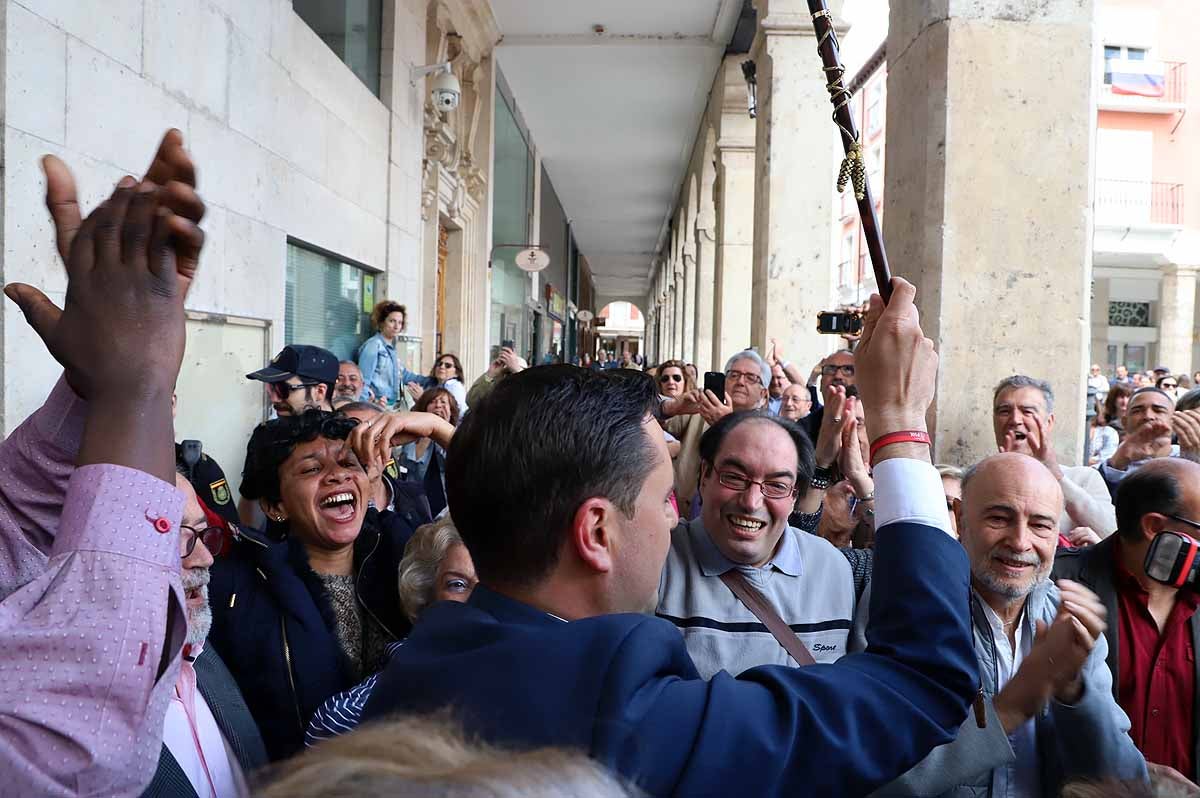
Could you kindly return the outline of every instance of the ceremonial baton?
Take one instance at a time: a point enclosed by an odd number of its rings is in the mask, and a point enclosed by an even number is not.
[[[864,235],[880,295],[885,303],[891,298],[891,275],[875,209],[867,179],[862,143],[850,109],[851,95],[846,88],[844,81],[845,69],[841,63],[839,49],[831,15],[824,0],[808,0],[818,44],[818,52],[822,60],[831,102],[834,107],[832,118],[839,129],[845,153],[838,175],[837,186],[840,193],[850,184],[855,194]]]

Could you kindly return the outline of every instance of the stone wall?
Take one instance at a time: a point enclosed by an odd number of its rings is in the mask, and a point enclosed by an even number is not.
[[[66,279],[53,245],[52,227],[40,200],[44,188],[38,158],[47,151],[61,156],[75,171],[85,209],[94,206],[123,174],[141,175],[164,129],[179,127],[198,165],[199,188],[207,204],[202,272],[188,300],[189,310],[259,319],[270,324],[269,349],[282,345],[287,241],[289,237],[381,271],[385,295],[409,302],[412,330],[421,328],[420,201],[424,83],[409,84],[408,64],[424,63],[426,0],[385,2],[382,100],[374,95],[293,11],[287,0],[25,0],[6,3],[7,91],[4,103],[4,281],[22,280],[45,288],[53,300],[61,301]],[[5,380],[1,410],[6,433],[42,402],[58,371],[14,307],[3,308],[5,372],[22,376]]]

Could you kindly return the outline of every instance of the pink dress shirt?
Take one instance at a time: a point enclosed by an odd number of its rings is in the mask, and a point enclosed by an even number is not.
[[[163,733],[165,745],[191,783],[197,795],[215,798],[231,798],[243,794],[240,768],[229,749],[203,694],[198,689],[197,673],[190,660],[184,657],[167,712]],[[193,646],[190,654],[193,658],[198,657],[203,646]]]
[[[139,471],[112,465],[74,466],[86,409],[61,379],[46,403],[0,446],[0,795],[77,796],[137,796],[152,777],[159,758],[164,717],[177,678],[186,622],[181,584],[178,533],[184,497],[172,485]]]

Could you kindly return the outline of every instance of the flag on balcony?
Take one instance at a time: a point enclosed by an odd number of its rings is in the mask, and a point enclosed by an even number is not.
[[[1161,65],[1151,61],[1133,60],[1112,60],[1108,63],[1111,74],[1111,87],[1113,94],[1161,98],[1165,96],[1165,81]]]

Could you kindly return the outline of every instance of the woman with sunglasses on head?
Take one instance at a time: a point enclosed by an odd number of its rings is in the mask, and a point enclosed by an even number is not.
[[[369,476],[347,440],[358,420],[312,409],[300,415],[266,422],[248,454],[247,470],[261,492],[260,502],[273,536],[253,530],[238,530],[230,549],[212,568],[209,590],[215,620],[209,637],[230,669],[260,729],[271,760],[283,759],[300,749],[309,718],[326,698],[359,682],[383,664],[388,645],[407,635],[410,625],[402,611],[395,575],[414,527],[392,512],[375,510]],[[445,442],[445,422],[430,414],[408,413],[405,424]],[[392,414],[361,423],[367,432]]]

